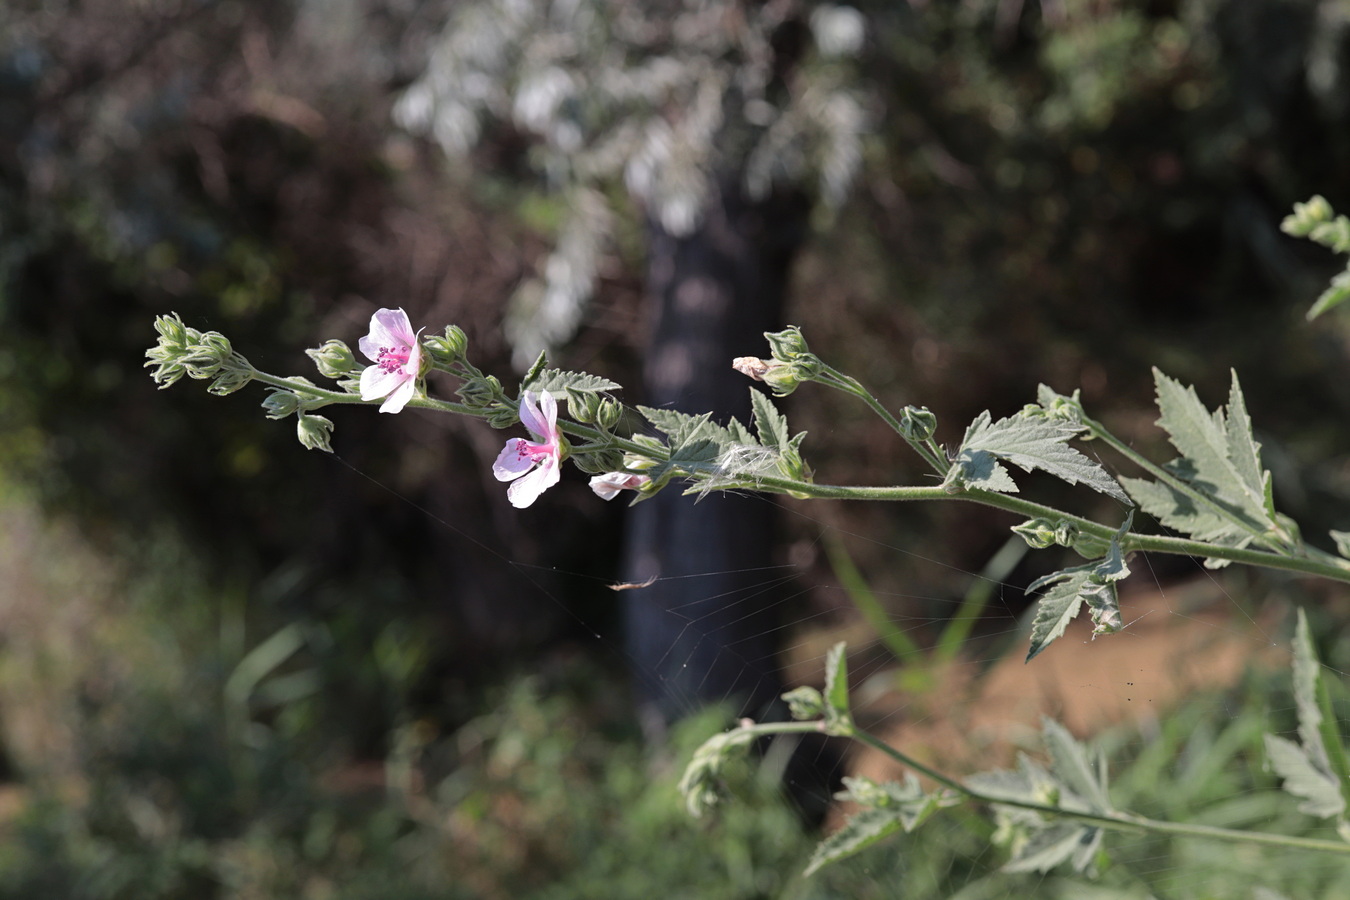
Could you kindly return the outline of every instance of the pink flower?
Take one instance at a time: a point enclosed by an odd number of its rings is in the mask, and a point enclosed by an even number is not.
[[[603,500],[611,500],[623,489],[637,490],[648,484],[651,480],[649,476],[622,472],[612,472],[592,477],[590,481],[590,488]]]
[[[387,398],[380,408],[380,412],[395,413],[401,411],[414,394],[421,361],[421,351],[418,340],[418,333],[414,333],[406,313],[401,309],[380,309],[372,316],[369,334],[358,341],[359,350],[376,364],[363,369],[360,381],[361,399],[367,401],[383,397]]]
[[[509,439],[493,465],[494,476],[500,481],[513,481],[508,490],[508,498],[513,507],[522,508],[530,506],[544,491],[559,481],[564,442],[562,434],[556,425],[557,403],[547,391],[541,395],[525,390],[520,401],[520,420],[532,434],[539,437],[539,443],[517,438]]]

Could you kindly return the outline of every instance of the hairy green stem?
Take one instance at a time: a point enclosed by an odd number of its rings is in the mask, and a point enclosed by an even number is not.
[[[941,487],[880,487],[824,485],[772,477],[763,477],[736,486],[816,498],[896,501],[941,500],[961,500],[978,503],[1031,518],[1042,517],[1074,524],[1081,532],[1109,541],[1114,537],[1116,528],[1012,495],[970,488],[953,492]],[[1316,558],[1281,555],[1273,552],[1230,547],[1181,538],[1130,533],[1122,541],[1122,550],[1152,552],[1227,560],[1255,566],[1297,572],[1350,583],[1350,565],[1342,561],[1325,561]]]
[[[932,441],[919,441],[904,433],[904,429],[894,415],[856,379],[846,375],[831,367],[822,363],[822,371],[816,382],[829,386],[858,397],[899,435],[940,475],[945,476],[949,466],[932,445]]]
[[[849,721],[829,727],[823,722],[756,723],[740,727],[760,735],[787,733],[821,732],[858,741],[884,754],[899,763],[972,802],[1024,809],[1050,817],[1068,819],[1116,831],[1140,834],[1150,832],[1236,843],[1245,843],[1350,855],[1350,843],[1321,839],[1230,829],[1193,823],[1177,823],[1157,820],[1125,812],[1113,811],[1109,813],[1082,811],[1028,801],[994,796],[973,788],[911,757]]]

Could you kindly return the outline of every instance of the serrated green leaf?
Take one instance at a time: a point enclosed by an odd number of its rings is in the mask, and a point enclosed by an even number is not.
[[[1299,608],[1295,638],[1301,649],[1296,648],[1296,678],[1306,681],[1308,676],[1298,676],[1297,669],[1300,664],[1310,670],[1313,683],[1313,697],[1301,700],[1298,695],[1304,688],[1296,688],[1296,700],[1299,706],[1301,737],[1303,733],[1303,705],[1316,709],[1319,720],[1315,723],[1309,718],[1309,732],[1315,725],[1319,742],[1329,765],[1327,771],[1340,787],[1343,800],[1350,804],[1350,762],[1334,711],[1327,683],[1322,677],[1322,666],[1317,657],[1305,611]]]
[[[1102,467],[1067,444],[1082,429],[1065,421],[1019,415],[993,422],[986,410],[971,423],[951,470],[969,483],[974,483],[972,476],[984,471],[986,478],[999,476],[988,474],[989,467],[982,454],[986,454],[1029,471],[1040,469],[1073,485],[1081,484],[1128,503],[1128,496]]]
[[[830,835],[818,844],[802,876],[810,876],[825,866],[853,855],[900,830],[902,826],[895,810],[866,808],[851,816],[844,826]]]
[[[1046,873],[1065,862],[1071,862],[1075,871],[1082,873],[1090,867],[1100,847],[1102,839],[1102,829],[1067,821],[1061,821],[1033,833],[1017,851],[1011,860],[1001,868],[1007,873],[1032,872]]]
[[[1272,771],[1281,778],[1286,792],[1305,801],[1298,806],[1300,811],[1323,818],[1339,815],[1345,810],[1345,801],[1338,784],[1324,771],[1315,764],[1303,747],[1287,739],[1267,733],[1264,737],[1268,763]]]
[[[743,424],[733,417],[728,422],[726,428],[733,441],[738,444],[750,446],[758,445],[758,441],[756,439]]]
[[[1329,286],[1319,297],[1306,314],[1306,319],[1310,321],[1340,305],[1350,298],[1350,269],[1334,276]]]
[[[993,801],[996,815],[1000,823],[999,833],[1012,845],[1012,859],[1004,868],[1009,871],[1046,871],[1066,861],[1070,861],[1077,870],[1084,871],[1092,864],[1100,844],[1100,828],[1064,819],[1047,818],[1041,813],[1024,808],[998,805],[999,799],[1055,806],[1074,811],[1088,811],[1092,806],[1060,779],[1024,755],[1020,755],[1016,772],[1005,770],[981,773],[967,779],[968,786]]]
[[[924,793],[921,784],[913,774],[907,772],[903,782],[888,782],[879,784],[863,777],[844,777],[843,782],[847,790],[835,795],[836,799],[858,803],[863,809],[849,819],[845,826],[818,845],[804,873],[809,876],[826,865],[852,855],[897,831],[912,832],[940,808],[961,803],[960,796],[948,792]]]
[[[1322,817],[1340,816],[1346,810],[1347,768],[1346,752],[1331,709],[1330,699],[1321,677],[1321,664],[1317,658],[1305,612],[1299,609],[1293,644],[1293,689],[1297,716],[1299,744],[1272,734],[1264,735],[1269,766],[1283,781],[1284,791],[1304,800],[1299,807],[1301,811]]]
[[[945,483],[954,483],[954,475],[967,486],[996,492],[1015,493],[1020,491],[1006,469],[999,464],[995,456],[988,451],[967,449],[960,452],[954,459]]]
[[[1171,442],[1182,456],[1168,468],[1249,530],[1262,531],[1275,525],[1266,513],[1264,476],[1258,459],[1255,465],[1256,475],[1251,484],[1244,479],[1243,471],[1230,454],[1230,447],[1238,446],[1240,454],[1257,453],[1243,403],[1237,423],[1220,408],[1211,413],[1203,405],[1193,387],[1185,387],[1155,368],[1154,373],[1160,417],[1158,423],[1168,434]],[[1235,375],[1230,394],[1242,399]]]
[[[1082,569],[1057,582],[1038,599],[1036,616],[1033,621],[1029,651],[1025,661],[1030,662],[1055,640],[1063,635],[1068,625],[1077,615],[1084,599],[1082,589],[1087,582],[1089,573]],[[1055,574],[1066,575],[1062,572]]]
[[[1350,559],[1350,532],[1332,530],[1329,533],[1336,546],[1338,554],[1344,558]]]
[[[757,462],[752,457],[759,446],[743,425],[733,418],[726,427],[711,420],[711,413],[691,415],[675,411],[640,406],[636,409],[654,427],[667,435],[667,457],[645,473],[655,480],[677,471],[696,473],[723,474],[723,461],[732,461],[735,474],[772,469],[775,461],[771,456]],[[704,487],[695,484],[688,492],[700,492]]]
[[[1236,371],[1231,369],[1231,382],[1225,429],[1228,457],[1231,462],[1246,503],[1260,515],[1266,513],[1266,485],[1269,474],[1263,470],[1260,458],[1260,445],[1254,441],[1251,421],[1247,411]]]
[[[1028,594],[1048,588],[1037,602],[1037,612],[1032,624],[1030,649],[1025,661],[1029,662],[1052,642],[1064,633],[1069,623],[1079,612],[1084,601],[1088,603],[1094,623],[1094,635],[1113,632],[1121,627],[1116,583],[1129,575],[1130,571],[1124,560],[1122,541],[1132,526],[1133,514],[1132,509],[1107,546],[1107,553],[1099,560],[1053,573],[1035,580],[1027,589]]]
[[[1303,747],[1310,761],[1322,771],[1330,775],[1331,765],[1326,745],[1323,739],[1323,713],[1319,703],[1320,671],[1321,667],[1316,655],[1304,610],[1300,608],[1297,612],[1293,651],[1293,690],[1297,714],[1298,732]]]
[[[823,696],[826,704],[825,715],[827,731],[833,726],[851,726],[851,717],[849,704],[846,643],[841,641],[832,646],[827,654],[825,664],[825,685]]]
[[[753,414],[760,444],[766,447],[781,448],[788,444],[790,437],[787,420],[776,407],[768,396],[761,391],[751,388]]]
[[[557,399],[564,397],[567,391],[595,393],[622,389],[620,384],[607,379],[587,373],[568,372],[555,369],[543,368],[544,357],[542,353],[540,359],[522,381],[522,390],[528,390],[538,393],[549,392]]]
[[[1044,718],[1042,725],[1044,739],[1052,760],[1051,774],[1075,795],[1085,799],[1091,812],[1106,813],[1113,811],[1106,787],[1106,765],[1104,755],[1098,750],[1090,750],[1070,734],[1064,726],[1052,719]]]

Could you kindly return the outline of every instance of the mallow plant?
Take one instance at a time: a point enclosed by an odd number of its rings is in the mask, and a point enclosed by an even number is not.
[[[695,494],[729,490],[784,494],[795,498],[873,501],[955,501],[982,504],[1018,517],[1011,529],[1033,548],[1069,547],[1085,561],[1036,580],[1030,591],[1038,594],[1027,654],[1029,663],[1085,613],[1099,635],[1122,629],[1117,590],[1135,552],[1182,554],[1218,568],[1235,562],[1350,583],[1350,532],[1330,532],[1333,554],[1306,543],[1294,521],[1277,510],[1236,372],[1224,404],[1210,409],[1191,387],[1154,370],[1159,421],[1177,455],[1162,465],[1142,455],[1088,413],[1076,392],[1066,395],[1044,385],[1022,410],[1000,419],[981,412],[954,447],[937,443],[937,415],[921,405],[892,410],[855,379],[814,354],[797,327],[767,334],[769,355],[727,361],[780,399],[806,384],[841,392],[868,406],[931,470],[930,484],[864,486],[817,483],[803,454],[805,433],[794,433],[771,396],[752,387],[753,421],[715,421],[711,413],[624,406],[614,395],[621,386],[603,377],[551,368],[543,354],[511,389],[469,361],[466,334],[455,325],[427,335],[401,310],[380,309],[357,344],[366,365],[339,339],[307,351],[327,384],[260,372],[219,333],[198,331],[173,314],[157,318],[158,344],[146,353],[153,379],[164,388],[186,377],[209,382],[208,392],[224,396],[257,382],[267,391],[261,407],[273,420],[293,417],[303,446],[331,452],[333,423],[318,411],[337,404],[377,406],[382,414],[423,409],[481,418],[492,428],[512,430],[492,468],[513,507],[527,508],[559,480],[565,462],[590,475],[590,487],[602,501],[626,495],[636,504],[665,489]],[[704,816],[722,799],[721,772],[728,762],[768,735],[814,732],[850,739],[886,754],[908,770],[904,780],[889,784],[847,777],[840,799],[853,802],[854,816],[819,845],[806,872],[851,855],[893,833],[912,831],[945,807],[974,803],[991,809],[1012,871],[1046,871],[1063,865],[1085,874],[1099,866],[1108,833],[1149,832],[1294,848],[1350,856],[1350,767],[1305,617],[1299,612],[1293,645],[1297,740],[1266,735],[1267,762],[1304,813],[1334,821],[1339,840],[1155,820],[1114,807],[1105,758],[1050,719],[1042,725],[1048,764],[1022,756],[1014,769],[958,778],[927,765],[857,726],[850,710],[845,648],[838,644],[828,655],[824,688],[798,687],[786,695],[793,722],[742,722],[705,743],[691,760],[680,784],[690,813]],[[1021,496],[1017,474],[1039,471],[1115,500],[1113,517],[1101,522]],[[1284,221],[1284,230],[1350,255],[1350,222],[1316,196]],[[1117,478],[1073,445],[1092,440],[1113,448],[1137,473]],[[1309,313],[1313,317],[1350,298],[1350,276],[1342,272]],[[427,384],[432,371],[450,377],[452,396],[433,396]],[[1139,530],[1149,521],[1161,522],[1166,535]]]

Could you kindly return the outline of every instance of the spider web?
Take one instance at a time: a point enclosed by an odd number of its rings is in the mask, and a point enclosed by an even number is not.
[[[1033,663],[1023,665],[1030,620],[1023,589],[1031,577],[1009,573],[1007,564],[976,571],[834,524],[814,505],[754,494],[777,510],[791,535],[778,566],[735,570],[745,586],[727,594],[702,589],[725,571],[675,574],[690,599],[669,611],[680,625],[665,654],[655,659],[634,659],[615,628],[585,623],[594,655],[622,662],[637,683],[660,689],[669,669],[695,665],[696,653],[672,660],[678,646],[715,644],[717,661],[755,673],[771,667],[785,687],[822,682],[825,650],[837,640],[848,640],[853,704],[860,725],[914,756],[956,776],[1013,765],[1021,752],[1044,759],[1037,737],[1042,716],[1054,717],[1079,737],[1106,748],[1116,806],[1160,819],[1327,837],[1330,830],[1297,812],[1297,800],[1282,792],[1258,753],[1261,732],[1292,732],[1295,712],[1288,693],[1288,614],[1292,604],[1310,602],[1297,583],[1238,570],[1215,573],[1190,560],[1161,572],[1152,557],[1140,556],[1122,590],[1123,631],[1095,639],[1082,621]],[[1062,868],[1042,873],[1005,873],[1008,849],[998,846],[987,809],[942,814],[913,835],[898,835],[810,879],[792,879],[778,896],[849,897],[861,878],[883,896],[1027,897],[1332,897],[1350,889],[1350,864],[1322,854],[1109,831],[1098,869],[1087,878]],[[817,748],[815,762],[829,774],[899,780],[905,770],[879,754],[852,749],[843,758]],[[747,639],[726,645],[718,636],[730,612],[781,609],[779,621],[747,637],[770,639],[772,658],[746,654]],[[823,829],[837,828],[845,812],[819,783],[794,781],[784,754],[769,751],[761,763],[786,773],[788,790],[806,791],[828,811]],[[627,602],[654,582],[626,583],[552,569],[549,574]],[[498,561],[575,616],[521,561],[500,556]],[[950,623],[967,615],[981,594],[974,628],[954,635]],[[909,506],[898,514],[922,522],[934,515],[929,506]],[[847,572],[854,558],[882,561],[883,568]],[[693,717],[707,700],[680,698],[681,712]],[[739,696],[712,698],[740,714]],[[903,591],[903,582],[947,588]],[[871,620],[859,608],[875,606]]]

